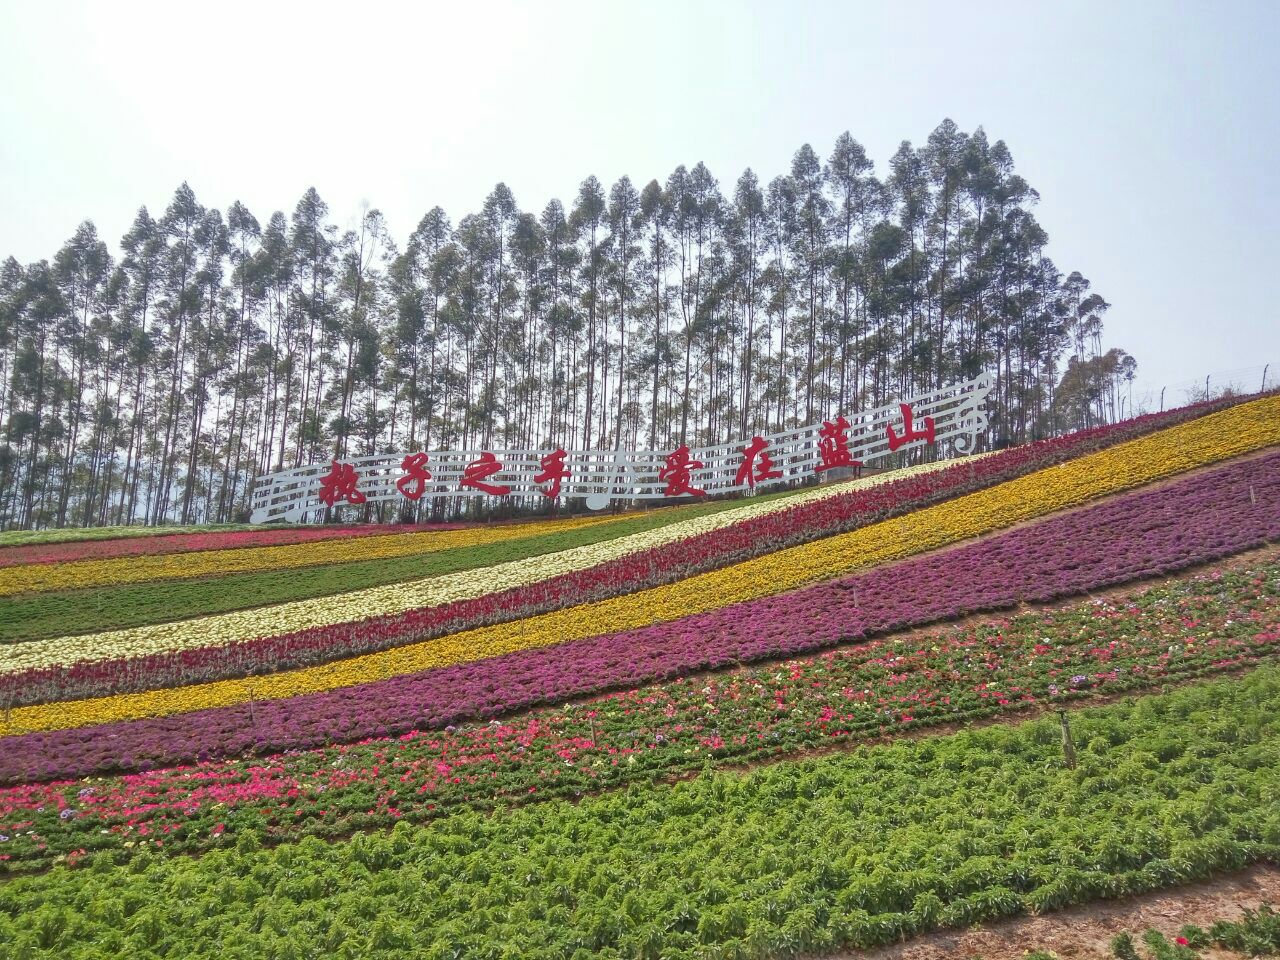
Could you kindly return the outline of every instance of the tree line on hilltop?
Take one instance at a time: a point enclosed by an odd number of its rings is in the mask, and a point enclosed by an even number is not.
[[[454,223],[439,206],[429,211],[400,246],[378,210],[366,209],[350,230],[339,231],[314,187],[292,209],[261,221],[238,201],[224,211],[203,207],[185,182],[159,218],[141,207],[114,255],[88,220],[50,261],[0,264],[0,527],[244,520],[255,477],[287,466],[379,452],[457,448],[655,448],[718,443],[849,413],[989,371],[996,375],[987,443],[1018,442],[1117,418],[1118,384],[1133,377],[1135,361],[1121,350],[1102,351],[1102,318],[1109,305],[1077,271],[1064,275],[1046,254],[1048,237],[1031,212],[1039,195],[1015,171],[1008,146],[947,120],[918,147],[904,141],[879,178],[862,146],[845,132],[824,159],[807,143],[795,152],[789,171],[764,183],[749,168],[728,187],[701,163],[640,186],[624,176],[609,187],[588,176],[569,206],[554,198],[538,213],[524,211],[500,182],[477,211]]]

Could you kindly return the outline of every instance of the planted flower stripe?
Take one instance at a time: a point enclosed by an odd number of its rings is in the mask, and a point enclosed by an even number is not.
[[[261,829],[274,843],[435,818],[451,810],[580,794],[701,768],[706,763],[748,762],[924,725],[1007,715],[1045,704],[1060,705],[1253,665],[1280,657],[1280,556],[1240,563],[1116,598],[961,627],[937,628],[926,635],[881,638],[824,654],[673,681],[604,696],[567,708],[547,707],[492,723],[269,757],[177,767],[133,776],[0,788],[0,871],[41,867],[72,852],[146,848],[159,839],[168,852],[196,853],[222,846],[242,830]]]
[[[370,523],[358,525],[339,525],[268,527],[200,533],[167,533],[150,536],[119,536],[113,539],[41,543],[0,548],[0,568],[27,564],[72,562],[93,559],[252,547],[273,546],[344,538],[430,531],[463,529],[472,525],[463,523],[383,524]]]
[[[204,551],[0,568],[0,597],[26,592],[74,589],[149,581],[194,578],[264,570],[277,571],[371,559],[400,557],[453,548],[463,548],[619,522],[621,518],[589,516],[530,524],[475,526],[463,529],[334,539],[290,545]]]
[[[310,747],[432,727],[643,682],[760,659],[809,652],[885,631],[1032,600],[1047,600],[1169,572],[1259,546],[1280,536],[1280,453],[1234,463],[1154,490],[1137,492],[955,549],[796,592],[634,630],[532,648],[517,646],[512,654],[286,699],[259,699],[231,706],[77,728],[29,733],[0,740],[0,782],[21,782],[170,765],[198,759]],[[40,713],[53,718],[77,704],[11,710],[13,718]],[[253,686],[279,681],[279,676],[249,680]],[[190,689],[161,692],[178,701]],[[446,647],[463,634],[437,642]],[[87,702],[96,708],[114,699]]]
[[[457,550],[424,560],[424,564],[447,568],[431,578],[417,578],[370,589],[236,613],[102,633],[28,641],[7,654],[0,672],[119,657],[135,658],[153,652],[202,648],[239,642],[296,629],[307,629],[375,616],[382,620],[408,610],[484,595],[507,586],[542,581],[562,571],[576,571],[790,509],[797,504],[811,504],[887,484],[903,478],[944,470],[954,464],[944,462],[917,466],[838,485],[758,498],[745,505],[727,501],[690,505],[620,518],[606,527],[579,528],[560,537],[526,538],[510,543],[537,545],[543,549],[516,552],[516,559],[504,560],[489,549],[471,559]],[[292,587],[309,576],[351,581],[357,575],[348,565],[330,570],[294,572]],[[15,602],[9,611],[0,610],[0,619],[49,621]],[[179,587],[157,593],[157,601],[171,608]],[[221,591],[222,583],[187,585],[195,590]],[[107,593],[104,603],[118,602],[118,595]],[[393,572],[380,569],[373,574],[382,577]],[[251,595],[242,583],[240,596]],[[28,607],[38,606],[41,598],[34,598]]]
[[[116,526],[49,528],[38,530],[14,530],[0,531],[0,549],[16,547],[75,542],[84,542],[128,538],[166,537],[171,535],[195,533],[206,534],[258,530],[263,528],[246,524],[214,524],[177,527]]]
[[[946,545],[1187,470],[1280,443],[1280,397],[1247,404],[929,508],[845,534],[775,553],[651,590],[502,625],[483,628],[327,664],[248,679],[229,680],[86,700],[13,709],[0,727],[0,736],[20,732],[61,729],[315,693],[553,644],[641,627],[765,596]]]
[[[1242,680],[1208,683],[1074,715],[1079,767],[1064,769],[1058,720],[1053,717],[736,772],[712,773],[689,781],[527,806],[496,817],[482,811],[463,811],[418,828],[403,823],[390,832],[327,845],[313,839],[263,850],[259,831],[246,830],[199,859],[148,853],[119,868],[110,852],[96,855],[89,870],[57,869],[0,884],[0,940],[22,953],[67,958],[129,955],[143,950],[183,958],[338,954],[342,946],[381,956],[501,955],[516,942],[522,957],[645,956],[672,958],[787,954],[886,944],[916,932],[1168,887],[1280,854],[1280,671],[1264,667]]]

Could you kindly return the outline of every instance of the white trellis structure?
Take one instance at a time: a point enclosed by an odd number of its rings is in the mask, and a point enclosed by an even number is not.
[[[897,451],[916,449],[932,441],[946,454],[970,454],[988,422],[983,406],[995,380],[992,375],[983,376],[847,417],[847,448],[852,458],[867,465],[890,454],[889,429],[898,436]],[[570,473],[562,482],[560,497],[584,499],[589,510],[601,510],[613,502],[665,499],[666,483],[657,476],[673,451],[568,450],[563,460]],[[765,451],[782,477],[753,484],[735,482],[748,440],[691,449],[691,457],[703,465],[692,470],[692,485],[711,495],[746,492],[813,476],[821,461],[820,438],[823,423],[764,435]],[[327,507],[320,499],[321,480],[332,470],[332,462],[295,467],[257,478],[252,503],[251,522],[319,520]],[[406,498],[395,484],[405,476],[402,453],[345,458],[358,475],[358,490],[369,504]],[[430,474],[421,500],[493,495],[459,485],[466,468],[486,452],[477,449],[428,452]],[[484,481],[509,488],[511,497],[543,497],[546,486],[533,480],[542,471],[542,461],[555,447],[494,452],[502,470]],[[910,411],[916,429],[908,434],[905,412]],[[932,421],[932,438],[928,439],[923,425]]]

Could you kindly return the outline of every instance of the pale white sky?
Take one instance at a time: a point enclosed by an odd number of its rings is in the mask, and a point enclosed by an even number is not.
[[[1044,197],[1036,213],[1051,238],[1049,252],[1061,270],[1079,269],[1112,304],[1106,339],[1137,356],[1141,389],[1280,360],[1280,311],[1275,293],[1280,174],[1280,3],[729,3],[281,3],[157,3],[0,0],[0,255],[28,261],[52,256],[81,220],[91,217],[112,249],[142,203],[159,216],[179,182],[188,180],[201,203],[223,207],[240,198],[263,222],[314,184],[340,224],[352,221],[365,201],[383,211],[398,241],[437,203],[455,220],[477,209],[498,180],[509,184],[522,208],[537,212],[554,195],[569,203],[584,176],[663,180],[677,164],[705,161],[727,192],[746,165],[765,180],[786,170],[794,149],[809,141],[824,159],[844,129],[866,146],[881,175],[901,139],[921,143],[944,116],[1008,142],[1018,170]]]

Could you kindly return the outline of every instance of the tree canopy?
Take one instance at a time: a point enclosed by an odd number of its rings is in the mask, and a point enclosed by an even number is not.
[[[1078,271],[1064,275],[1046,254],[1048,235],[1031,213],[1039,194],[1016,172],[1007,145],[944,120],[919,147],[903,141],[880,179],[861,144],[844,132],[824,160],[808,143],[796,151],[789,170],[765,182],[749,169],[725,188],[702,162],[641,185],[624,176],[609,187],[589,175],[568,208],[554,198],[538,213],[524,211],[500,182],[478,210],[455,223],[436,206],[399,245],[378,210],[364,209],[355,229],[339,232],[316,188],[262,223],[239,201],[224,211],[203,206],[184,182],[158,220],[143,206],[113,254],[88,220],[50,261],[0,263],[0,527],[244,520],[255,476],[295,464],[394,450],[457,447],[671,447],[724,442],[860,409],[988,371],[995,373],[989,442],[1018,442],[1116,418],[1117,383],[1134,376],[1132,356],[1102,347],[1102,317],[1110,306]]]

